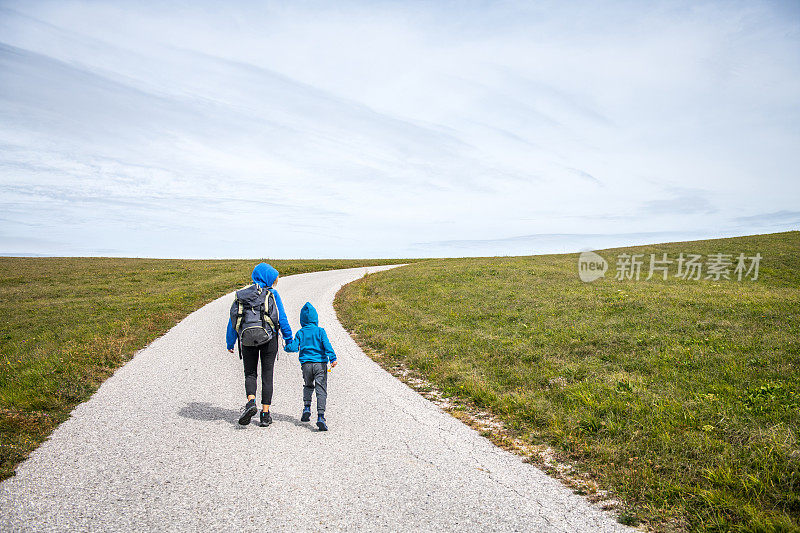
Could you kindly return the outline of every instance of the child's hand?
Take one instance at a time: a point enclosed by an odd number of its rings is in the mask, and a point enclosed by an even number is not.
[[[337,364],[337,361],[332,361],[331,364],[331,368],[335,368]]]

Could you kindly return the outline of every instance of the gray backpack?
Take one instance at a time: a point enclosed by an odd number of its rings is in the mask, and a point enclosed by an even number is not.
[[[236,296],[230,310],[231,321],[238,335],[239,345],[239,354],[241,359],[241,346],[257,346],[269,342],[277,332],[276,326],[279,322],[278,311],[274,295],[270,290],[262,288],[258,283],[235,292]]]

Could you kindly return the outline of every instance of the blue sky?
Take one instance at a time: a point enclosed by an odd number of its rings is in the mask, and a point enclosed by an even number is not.
[[[642,243],[800,229],[800,9],[796,2],[167,2],[0,1],[0,253],[16,254],[190,257],[395,257],[533,254]]]

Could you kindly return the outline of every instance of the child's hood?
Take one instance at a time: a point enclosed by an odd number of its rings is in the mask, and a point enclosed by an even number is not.
[[[262,262],[255,267],[252,273],[252,281],[265,288],[267,287],[271,287],[279,275],[278,271],[270,265]]]
[[[315,308],[310,302],[306,302],[301,311],[300,318],[301,327],[304,327],[308,325],[318,325],[318,314]]]

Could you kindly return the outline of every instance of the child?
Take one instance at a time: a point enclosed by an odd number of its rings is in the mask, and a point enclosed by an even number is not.
[[[317,424],[320,431],[327,431],[328,429],[324,415],[327,396],[327,363],[331,362],[331,369],[337,365],[336,356],[324,329],[318,326],[318,313],[311,303],[307,302],[301,310],[300,319],[301,328],[295,335],[293,341],[285,345],[285,352],[299,352],[299,360],[301,365],[304,382],[303,394],[304,408],[300,421],[310,421],[312,393],[316,390],[318,419]]]
[[[278,282],[279,272],[269,264],[259,263],[252,272],[253,285],[237,292],[236,299],[231,309],[231,316],[228,323],[226,338],[228,351],[233,353],[235,343],[240,340],[240,356],[243,361],[247,402],[241,410],[238,424],[247,425],[258,410],[255,402],[257,386],[257,368],[260,359],[262,376],[262,410],[260,416],[260,427],[267,427],[273,422],[269,411],[273,393],[273,379],[274,365],[278,350],[278,332],[282,333],[285,342],[292,341],[292,331],[285,314],[280,296],[274,287]],[[237,308],[241,302],[243,312],[249,313],[263,308],[265,317],[258,316],[257,325],[263,325],[262,321],[267,322],[266,327],[270,329],[271,337],[263,342],[256,337],[254,343],[250,337],[250,333],[257,333],[258,328],[248,328],[242,331],[246,339],[240,339],[237,329]],[[259,333],[266,339],[268,332],[264,329]]]

